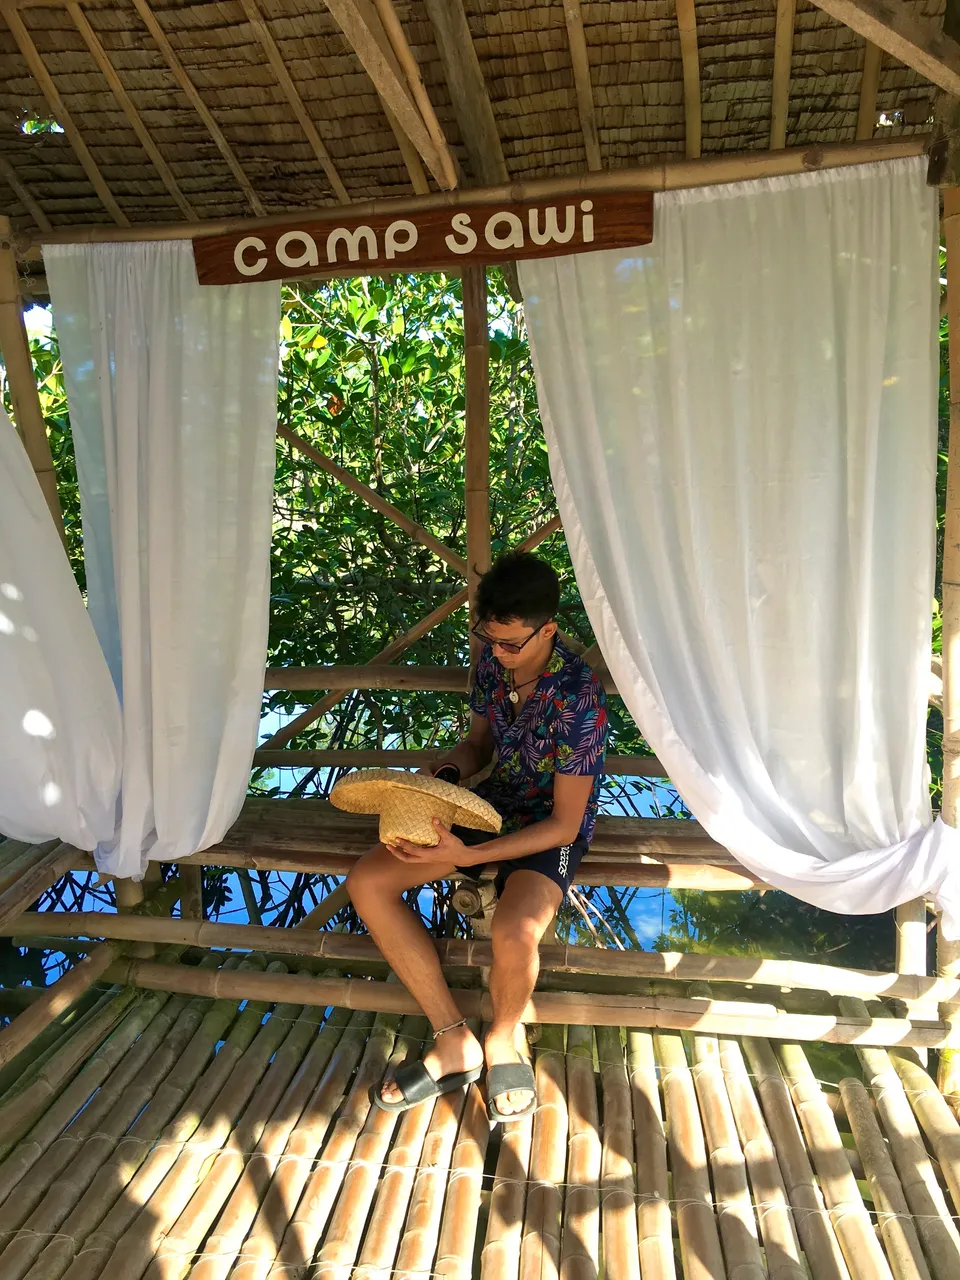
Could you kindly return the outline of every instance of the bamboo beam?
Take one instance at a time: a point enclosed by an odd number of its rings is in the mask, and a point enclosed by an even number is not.
[[[561,1248],[560,1273],[564,1280],[579,1280],[580,1276],[596,1277],[599,1273],[600,1200],[599,1187],[603,1156],[594,1064],[594,1027],[573,1024],[567,1027],[566,1060],[566,1087],[569,1121],[568,1158],[566,1177],[567,1188],[564,1209],[564,1229]],[[621,1274],[615,1268],[612,1253],[607,1251],[605,1231],[605,1262],[610,1275]],[[604,1053],[598,1048],[598,1058],[602,1061]],[[630,1212],[633,1217],[633,1200],[631,1195]]]
[[[497,181],[489,185],[408,197],[355,202],[350,209],[351,217],[393,216],[471,204],[484,206],[530,200],[585,198],[606,192],[677,190],[840,168],[925,154],[927,135],[910,136],[792,148],[777,152],[757,151],[688,160],[662,161],[643,166],[520,182]],[[124,233],[110,226],[76,226],[24,239],[17,252],[21,260],[38,260],[42,243],[98,243],[191,239],[201,235],[219,235],[314,222],[335,223],[343,218],[342,208],[324,206],[260,218],[220,218],[197,223],[137,224]]]
[[[679,33],[684,92],[685,138],[685,153],[688,159],[698,159],[701,154],[702,116],[699,53],[696,26],[695,0],[676,0],[676,10]]]
[[[567,1105],[565,1066],[563,1052],[563,1029],[556,1026],[543,1027],[535,1050],[535,1075],[537,1107],[534,1117],[526,1207],[519,1258],[521,1280],[556,1276],[559,1270],[562,1220],[569,1120]]]
[[[265,690],[373,689],[470,693],[470,668],[421,666],[412,664],[394,664],[376,659],[367,664],[352,666],[280,667],[266,669],[264,683]],[[609,675],[601,680],[608,693],[616,693],[616,687]]]
[[[394,767],[403,768],[420,768],[436,762],[446,753],[446,748],[438,747],[433,749],[415,750],[386,749],[352,750],[338,749],[304,750],[288,749],[274,750],[261,749],[254,754],[254,767],[281,768],[323,767],[340,768]],[[613,754],[606,757],[604,772],[608,775],[636,777],[667,777],[664,767],[655,756],[622,756]]]
[[[636,1191],[633,1160],[633,1121],[631,1084],[627,1073],[619,1028],[596,1027],[597,1053],[602,1085],[603,1117],[601,1188],[603,1207],[603,1241],[604,1273],[627,1280],[641,1280]]]
[[[128,121],[157,171],[164,185],[187,219],[196,222],[198,215],[182,191],[170,167],[164,159],[148,130],[100,41],[77,0],[66,0],[65,7]]]
[[[442,185],[450,190],[458,186],[459,176],[457,162],[450,148],[420,74],[419,66],[407,40],[393,4],[393,0],[375,0],[377,12],[394,54],[401,68],[409,90],[424,122],[435,144],[444,168],[445,181]]]
[[[54,117],[61,126],[80,163],[104,207],[119,227],[129,227],[129,220],[117,203],[103,177],[71,115],[65,105],[19,13],[12,9],[5,11],[4,17],[21,53],[28,65],[30,72],[40,88]]]
[[[218,150],[232,173],[257,217],[266,217],[265,209],[225,136],[192,81],[146,0],[131,0],[141,19],[160,50],[181,89],[203,122]],[[200,226],[210,226],[201,222]]]
[[[49,232],[52,228],[49,220],[39,204],[18,176],[14,167],[5,156],[0,155],[0,179],[6,182],[16,196],[25,207],[39,229],[43,232]]]
[[[539,949],[542,970],[568,974],[608,975],[634,980],[667,980],[685,982],[728,982],[869,999],[895,999],[951,1002],[960,999],[960,981],[836,967],[813,962],[683,953],[642,952],[544,943]],[[371,937],[316,931],[324,921],[306,916],[295,928],[226,924],[182,918],[119,915],[111,912],[27,912],[8,925],[3,933],[25,940],[35,936],[106,938],[148,941],[165,945],[192,946],[319,957],[341,966],[382,957]],[[433,943],[443,966],[481,968],[492,964],[491,944],[486,941],[441,938]],[[323,899],[317,910],[327,907],[333,894]],[[350,899],[346,895],[336,901],[341,906]]]
[[[906,4],[889,0],[814,0],[816,6],[953,96],[960,96],[960,46],[931,22],[918,19]]]
[[[343,204],[350,203],[350,198],[333,161],[294,83],[274,38],[256,0],[242,0],[244,13],[254,35],[260,44],[279,84],[329,182],[336,199]]]
[[[771,1036],[796,1041],[820,1041],[841,1044],[886,1045],[936,1048],[960,1045],[960,1033],[939,1022],[912,1023],[900,1018],[858,1018],[829,1014],[791,1014],[763,1004],[654,996],[625,996],[603,992],[587,994],[537,991],[525,1007],[522,1022],[564,1024],[583,1022],[588,1015],[595,1026],[632,1026],[694,1031],[709,1035]],[[355,1010],[407,1014],[420,1012],[412,996],[398,984],[373,982],[362,979],[323,979],[301,974],[232,973],[133,959],[118,962],[106,974],[106,978],[153,990],[208,996],[335,1006]],[[493,1011],[488,992],[458,990],[452,993],[462,1015],[489,1020]]]
[[[203,920],[202,877],[202,867],[195,865],[186,865],[178,869],[182,884],[180,895],[180,906],[182,919]]]
[[[960,189],[948,188],[944,190],[944,227],[947,285],[950,409],[942,584],[942,627],[943,731],[942,748],[943,770],[941,819],[950,826],[960,826]],[[941,976],[960,977],[960,942],[947,942],[938,924],[937,947],[937,970]],[[943,1054],[939,1066],[939,1085],[944,1094],[960,1095],[960,1058],[955,1054]]]
[[[45,988],[39,998],[7,1027],[0,1032],[0,1067],[12,1060],[20,1051],[98,980],[119,955],[119,949],[114,943],[106,943],[93,949],[90,954],[49,987]]]
[[[864,50],[856,139],[860,141],[867,141],[873,138],[877,122],[877,100],[883,52],[880,47],[866,40]]]
[[[786,145],[788,112],[792,57],[795,26],[796,0],[778,0],[777,4],[771,110],[770,149],[783,149]]]
[[[277,429],[277,434],[295,449],[309,458],[325,472],[344,485],[370,506],[399,527],[462,575],[467,576],[467,562],[416,522],[317,448],[281,423]]]
[[[602,162],[596,118],[590,71],[588,48],[586,42],[580,0],[564,0],[564,14],[568,38],[578,111],[583,138],[588,171],[599,171],[602,167]]]
[[[0,894],[0,929],[20,914],[63,875],[72,868],[79,852],[59,842],[51,842],[47,852],[6,890]]]
[[[370,665],[389,664],[420,638],[466,603],[468,599],[468,588],[464,589],[419,622],[407,632],[389,644],[370,660]],[[285,746],[340,701],[347,690],[339,689],[328,694],[303,712],[264,743],[264,748],[277,748]],[[532,550],[561,527],[560,518],[556,516],[542,526],[520,544],[519,550]]]
[[[637,1181],[637,1203],[638,1249],[642,1276],[647,1280],[676,1280],[676,1269],[673,1246],[666,1137],[653,1039],[649,1032],[627,1028],[627,1043],[633,1113],[634,1152]]]
[[[324,0],[326,6],[370,78],[378,94],[394,115],[403,131],[414,145],[438,184],[443,187],[448,179],[435,143],[421,115],[404,82],[397,74],[389,59],[385,57],[372,24],[366,4],[358,4],[350,0]]]
[[[0,215],[0,353],[3,357],[17,428],[61,539],[66,540],[58,494],[56,473],[38,392],[29,342],[24,323],[19,286],[19,278],[10,220]]]
[[[465,364],[465,485],[467,560],[467,580],[470,593],[470,629],[477,624],[475,596],[479,579],[491,566],[490,496],[490,446],[489,349],[486,269],[482,266],[464,267],[462,278]],[[471,655],[474,662],[479,655],[480,643],[471,635]]]

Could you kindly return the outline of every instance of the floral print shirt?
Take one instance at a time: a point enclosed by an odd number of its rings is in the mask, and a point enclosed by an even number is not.
[[[579,836],[588,843],[594,832],[609,728],[605,695],[598,677],[558,637],[548,666],[514,721],[505,671],[487,646],[478,661],[470,708],[488,720],[498,755],[492,774],[475,790],[502,814],[504,834],[549,817],[553,811],[554,774],[594,777]]]

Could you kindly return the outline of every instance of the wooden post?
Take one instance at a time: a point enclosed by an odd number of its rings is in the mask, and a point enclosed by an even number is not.
[[[899,973],[923,976],[927,975],[927,909],[926,900],[922,897],[903,904],[896,909],[896,966]],[[907,1001],[907,1016],[911,1019],[935,1019],[939,1016],[936,1003]],[[925,1064],[925,1053],[921,1049],[920,1054]]]
[[[20,299],[16,252],[13,246],[10,219],[2,215],[0,219],[0,345],[18,430],[60,535],[64,540],[64,529],[57,491],[56,475],[37,389]]]
[[[463,270],[462,285],[464,321],[466,406],[465,415],[465,484],[468,585],[471,600],[470,626],[476,625],[475,592],[478,580],[489,568],[491,564],[489,490],[489,351],[486,274],[483,266],[468,266]],[[476,659],[479,645],[471,637],[471,656]]]
[[[944,227],[946,255],[950,388],[950,421],[942,578],[943,782],[941,817],[948,825],[957,826],[960,821],[960,190],[948,187],[944,192]],[[937,949],[937,974],[952,977],[960,976],[960,942],[947,942],[938,926]],[[939,1087],[945,1095],[960,1095],[960,1058],[956,1052],[941,1053],[939,1072]]]

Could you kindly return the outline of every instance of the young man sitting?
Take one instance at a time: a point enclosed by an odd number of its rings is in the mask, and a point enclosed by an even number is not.
[[[352,901],[384,956],[430,1020],[436,1041],[422,1062],[401,1067],[374,1097],[381,1108],[398,1111],[479,1078],[485,1061],[490,1118],[506,1121],[535,1109],[534,1076],[523,1052],[527,1044],[519,1022],[538,978],[538,945],[567,891],[594,831],[607,737],[607,716],[603,688],[594,673],[560,641],[554,619],[559,603],[559,580],[551,567],[531,554],[515,553],[502,557],[478,585],[476,636],[484,642],[470,704],[472,714],[469,734],[432,771],[452,781],[477,775],[498,754],[492,774],[476,789],[504,818],[500,836],[436,825],[440,843],[429,849],[402,842],[396,847],[377,846],[361,859],[346,879]],[[463,1020],[446,984],[430,936],[401,898],[405,890],[461,872],[474,875],[486,864],[498,864],[498,901],[492,925],[493,960],[489,986],[494,1015],[483,1048]]]

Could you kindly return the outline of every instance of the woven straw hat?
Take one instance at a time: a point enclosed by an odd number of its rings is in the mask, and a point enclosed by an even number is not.
[[[501,817],[491,805],[470,791],[427,775],[387,769],[367,769],[350,774],[335,785],[329,799],[337,808],[356,813],[376,813],[380,814],[379,833],[382,843],[395,843],[398,838],[423,847],[431,847],[439,843],[432,819],[438,819],[447,827],[458,825],[496,833],[501,830]]]

